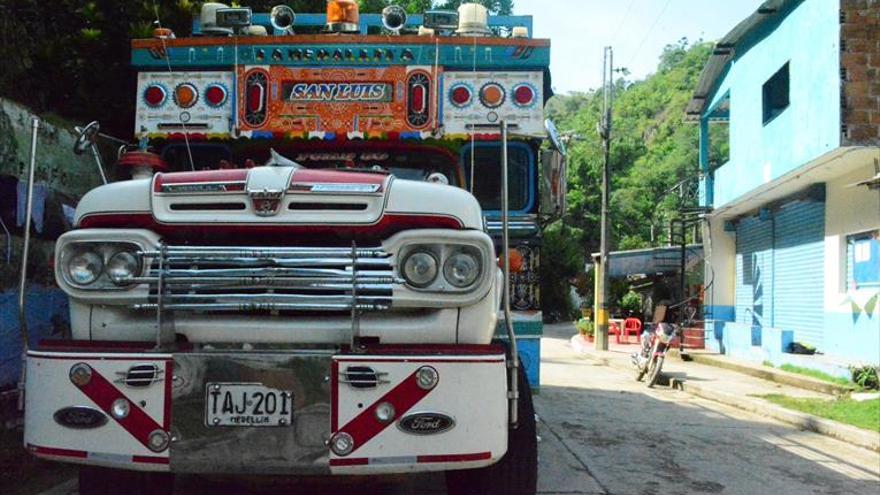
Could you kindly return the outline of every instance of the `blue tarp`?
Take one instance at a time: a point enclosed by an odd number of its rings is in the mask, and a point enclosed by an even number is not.
[[[34,287],[26,290],[26,312],[29,334],[29,344],[32,348],[43,339],[61,336],[62,329],[69,327],[69,309],[67,295],[58,288]],[[21,341],[18,316],[18,290],[11,290],[0,293],[0,389],[17,383],[21,370]]]

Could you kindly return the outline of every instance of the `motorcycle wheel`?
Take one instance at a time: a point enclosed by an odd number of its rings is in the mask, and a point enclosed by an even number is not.
[[[662,366],[666,357],[662,356],[654,358],[653,356],[648,366],[646,383],[649,388],[654,386],[657,382],[661,374]]]
[[[647,372],[648,366],[648,361],[646,361],[646,364],[641,366],[640,365],[636,365],[636,369],[635,378],[636,381],[641,381]]]

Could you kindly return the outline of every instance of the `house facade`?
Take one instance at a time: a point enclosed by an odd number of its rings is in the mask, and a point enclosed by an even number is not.
[[[705,209],[706,286],[704,300],[708,347],[749,360],[805,365],[837,375],[847,374],[847,365],[880,363],[880,165],[880,0],[769,0],[717,43],[688,108],[689,118],[700,123],[701,204]],[[798,353],[812,349],[819,351],[809,359]]]

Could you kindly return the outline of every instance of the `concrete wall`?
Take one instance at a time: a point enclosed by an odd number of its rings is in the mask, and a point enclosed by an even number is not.
[[[52,190],[61,192],[77,199],[91,189],[101,184],[100,176],[91,154],[75,155],[72,150],[75,140],[72,124],[55,118],[50,121],[44,120],[38,134],[38,145],[36,157],[35,181],[46,183]],[[15,176],[21,179],[26,179],[30,156],[31,120],[34,115],[29,109],[8,99],[0,98],[0,174]],[[109,170],[111,163],[107,163],[105,169]]]
[[[869,315],[864,309],[867,301],[880,292],[877,288],[854,289],[846,286],[846,265],[847,261],[846,236],[880,228],[880,191],[872,191],[865,187],[847,187],[854,183],[874,176],[874,163],[865,163],[860,169],[826,182],[826,230],[824,251],[825,289],[825,353],[848,359],[876,363],[880,362],[880,304],[876,304]],[[880,147],[876,153],[880,160]]]
[[[734,233],[725,231],[724,222],[718,218],[705,223],[703,237],[709,241],[704,243],[706,261],[704,279],[707,286],[711,283],[706,292],[706,307],[704,311],[706,319],[726,321],[733,321],[734,317],[736,272],[735,267],[736,246]]]
[[[730,94],[730,160],[715,172],[713,205],[717,208],[731,202],[757,187],[776,179],[840,145],[840,42],[839,3],[831,0],[805,0],[780,21],[770,22],[753,33],[736,48],[737,55],[719,84],[707,109]],[[787,62],[790,64],[790,106],[767,124],[763,124],[762,85]]]

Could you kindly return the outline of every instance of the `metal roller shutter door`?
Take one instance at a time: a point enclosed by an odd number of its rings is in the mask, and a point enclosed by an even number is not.
[[[825,206],[823,202],[811,201],[796,201],[782,207],[774,213],[774,301],[773,321],[765,324],[781,329],[794,331],[794,341],[809,343],[821,349],[824,343],[824,260]]]
[[[769,325],[772,313],[772,272],[773,268],[772,249],[772,222],[759,220],[758,216],[742,219],[736,226],[736,266],[735,309],[736,323],[757,326]]]

